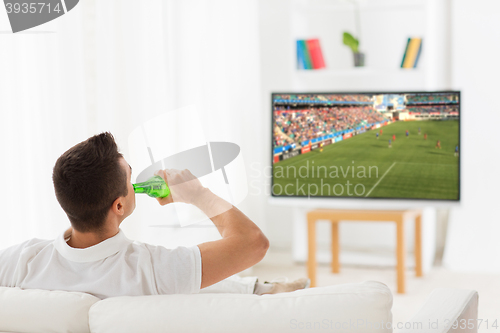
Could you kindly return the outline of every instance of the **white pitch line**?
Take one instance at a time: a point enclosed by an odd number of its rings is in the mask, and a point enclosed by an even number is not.
[[[316,155],[310,154],[312,155],[306,158],[295,162],[290,164],[287,166],[285,167],[288,167],[299,163],[302,162],[309,160],[312,157]]]
[[[395,161],[386,171],[383,175],[371,189],[367,194],[365,197],[369,197],[368,196],[375,188],[387,174],[392,168],[396,163]]]
[[[420,165],[424,165],[441,166],[458,166],[458,162],[457,164],[440,164],[426,163],[410,162],[397,162],[401,164],[407,164]]]

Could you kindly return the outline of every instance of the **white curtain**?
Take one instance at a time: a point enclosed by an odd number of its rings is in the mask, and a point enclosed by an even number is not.
[[[14,34],[0,33],[0,116],[0,173],[2,177],[0,228],[0,249],[33,237],[50,239],[55,237],[70,224],[55,198],[51,178],[52,168],[59,155],[72,146],[99,132],[112,131],[128,161],[128,135],[143,122],[165,112],[196,103],[203,111],[200,115],[207,141],[230,141],[239,144],[247,166],[256,160],[260,161],[266,156],[261,147],[254,144],[256,136],[261,136],[262,114],[260,99],[257,1],[248,0],[232,1],[185,0],[171,1],[151,0],[140,2],[128,0],[99,1],[83,0],[67,14],[53,21],[23,33]],[[213,228],[151,228],[147,218],[152,211],[160,209],[155,200],[138,196],[136,212],[121,225],[130,238],[171,246],[195,244],[200,241],[219,237]],[[262,226],[262,195],[246,199],[241,208]],[[10,30],[6,16],[0,16],[0,31]],[[165,143],[169,141],[168,133],[164,134]]]

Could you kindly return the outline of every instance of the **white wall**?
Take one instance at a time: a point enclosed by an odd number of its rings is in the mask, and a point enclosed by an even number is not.
[[[444,262],[448,267],[459,270],[500,272],[500,219],[498,213],[500,180],[499,165],[500,139],[497,126],[500,122],[500,107],[498,102],[499,90],[500,64],[498,58],[500,51],[500,2],[494,0],[482,1],[453,0],[452,5],[452,79],[454,88],[462,90],[462,176],[462,207],[451,212],[447,243],[445,250]]]
[[[451,25],[437,27],[430,24],[427,30],[426,44],[442,44],[441,48],[424,49],[424,56],[441,57],[438,61],[426,64],[428,72],[425,76],[425,86],[429,89],[438,89],[445,87],[462,91],[462,167],[462,199],[461,208],[453,208],[450,213],[444,262],[450,268],[464,270],[487,271],[500,271],[500,240],[500,219],[497,212],[500,177],[498,170],[500,137],[496,128],[500,120],[500,108],[497,101],[500,73],[498,58],[500,51],[500,4],[496,1],[478,1],[455,0],[451,1],[429,1],[429,19],[437,22],[451,18]],[[285,91],[294,88],[294,73],[290,70],[293,57],[287,57],[282,54],[294,51],[290,45],[291,1],[283,0],[260,1],[261,55],[262,95],[264,106],[270,108],[270,92],[275,91]],[[293,235],[291,225],[294,218],[290,208],[270,206],[266,207],[267,232],[273,246],[279,248],[290,248]],[[367,238],[358,236],[357,230],[343,230],[345,246],[355,246]],[[373,230],[375,236],[387,237],[384,242],[390,245],[390,229]],[[264,129],[269,132],[269,124],[266,120]],[[347,61],[341,54],[338,61]],[[326,236],[320,243],[327,244]],[[319,233],[328,235],[327,229]],[[445,230],[438,229],[442,235]],[[447,33],[453,37],[446,38]],[[433,75],[440,71],[441,75]]]

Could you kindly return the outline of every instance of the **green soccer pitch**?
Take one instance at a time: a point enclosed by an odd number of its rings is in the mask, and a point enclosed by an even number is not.
[[[439,121],[400,121],[324,147],[321,153],[319,149],[273,164],[273,194],[279,196],[311,196],[358,197],[440,199],[457,200],[459,195],[459,157],[454,154],[459,141],[459,124],[457,120]],[[435,147],[439,139],[441,143],[441,149]],[[376,135],[382,129],[383,133],[377,140]],[[393,146],[389,149],[389,138]],[[407,129],[410,136],[404,135]],[[391,140],[394,133],[396,140]],[[420,126],[421,134],[417,134]],[[423,139],[427,132],[427,140]]]

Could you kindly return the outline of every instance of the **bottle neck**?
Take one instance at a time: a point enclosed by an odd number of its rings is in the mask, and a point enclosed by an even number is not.
[[[137,193],[145,193],[147,192],[147,188],[145,187],[143,187],[139,185],[133,184],[134,192]]]

